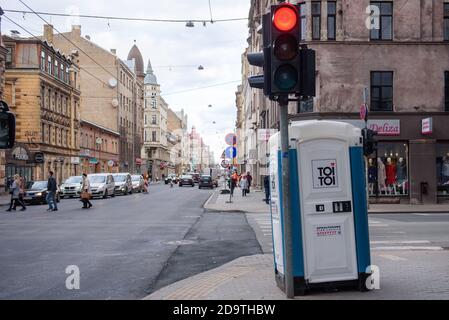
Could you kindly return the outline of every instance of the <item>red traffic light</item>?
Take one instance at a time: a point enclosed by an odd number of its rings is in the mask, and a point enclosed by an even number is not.
[[[273,23],[276,28],[280,31],[288,32],[294,29],[298,22],[298,15],[297,11],[295,7],[291,5],[281,5],[275,12],[273,18]]]

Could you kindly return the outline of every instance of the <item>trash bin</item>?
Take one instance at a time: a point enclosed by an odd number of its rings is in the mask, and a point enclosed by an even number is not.
[[[361,130],[348,123],[332,121],[313,121],[294,122],[289,129],[290,148],[289,152],[290,172],[290,201],[293,241],[293,270],[295,295],[302,295],[309,289],[321,287],[352,286],[362,291],[366,290],[367,271],[370,266],[370,252],[367,210],[365,171]],[[284,220],[282,206],[282,155],[280,149],[280,133],[270,139],[271,210],[273,233],[273,246],[275,265],[275,276],[279,287],[284,290],[284,275],[285,257],[283,229]]]

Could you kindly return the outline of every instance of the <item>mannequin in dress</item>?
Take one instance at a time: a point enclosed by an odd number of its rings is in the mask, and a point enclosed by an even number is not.
[[[407,167],[404,158],[400,157],[396,166],[397,185],[401,187],[401,194],[406,194],[405,186],[406,184],[405,183],[407,179]]]
[[[385,167],[386,175],[386,184],[388,188],[389,194],[391,194],[394,190],[394,194],[396,194],[396,166],[392,163],[392,159],[391,158],[387,158],[387,163]]]
[[[369,190],[369,194],[372,195],[374,194],[374,187],[377,182],[377,168],[374,164],[373,158],[372,160],[371,157],[368,161],[368,178]]]
[[[377,159],[377,164],[378,178],[378,182],[379,194],[381,194],[381,192],[385,190],[386,186],[385,184],[386,182],[386,171],[385,166],[383,162],[380,157],[378,158]]]
[[[444,184],[448,184],[449,182],[449,153],[444,157],[441,170],[442,179],[442,183]]]

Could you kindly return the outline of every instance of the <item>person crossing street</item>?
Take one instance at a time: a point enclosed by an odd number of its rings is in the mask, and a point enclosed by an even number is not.
[[[49,211],[58,211],[56,200],[57,184],[56,179],[52,176],[54,175],[53,171],[50,171],[48,180],[47,185],[47,193],[46,200],[49,206],[50,207],[46,210]]]
[[[81,196],[81,200],[83,203],[83,209],[89,209],[92,207],[92,203],[90,201],[91,195],[91,191],[90,182],[87,176],[87,174],[83,173],[82,178]]]

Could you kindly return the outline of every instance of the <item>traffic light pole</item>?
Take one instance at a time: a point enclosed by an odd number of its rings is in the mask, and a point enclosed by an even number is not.
[[[293,262],[292,243],[292,221],[290,209],[290,186],[289,147],[289,139],[288,128],[289,124],[288,119],[288,104],[289,100],[287,95],[279,97],[280,127],[282,163],[282,199],[284,223],[284,238],[285,270],[284,279],[285,285],[285,290],[287,298],[294,298]]]

